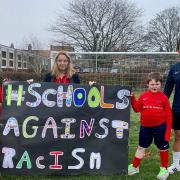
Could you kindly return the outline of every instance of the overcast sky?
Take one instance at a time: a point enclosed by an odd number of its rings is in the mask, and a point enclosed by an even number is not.
[[[27,39],[32,35],[40,39],[43,43],[47,45],[51,43],[53,39],[53,34],[47,31],[47,29],[56,19],[58,12],[62,11],[68,7],[68,2],[72,0],[0,0],[0,44],[6,45],[8,46],[12,43],[14,43],[15,47],[20,47],[26,38]],[[144,23],[153,18],[155,14],[167,8],[174,6],[180,6],[180,0],[130,0],[136,3],[137,7],[143,9],[143,15],[142,19]]]

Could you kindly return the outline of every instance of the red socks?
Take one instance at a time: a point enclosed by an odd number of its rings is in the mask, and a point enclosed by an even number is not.
[[[168,165],[168,161],[169,155],[168,150],[164,151],[160,151],[160,155],[161,167],[165,167],[167,170]],[[140,164],[140,161],[142,160],[136,157],[134,157],[133,160],[133,165],[136,169]]]
[[[161,166],[166,168],[167,170],[168,165],[168,161],[169,155],[168,150],[164,151],[160,151],[160,154]]]
[[[136,157],[134,157],[133,160],[133,166],[136,168],[139,166],[141,159],[140,159]]]

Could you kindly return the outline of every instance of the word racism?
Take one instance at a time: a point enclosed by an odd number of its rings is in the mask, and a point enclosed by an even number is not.
[[[49,172],[66,175],[74,174],[108,174],[127,173],[128,153],[128,137],[130,109],[129,101],[130,91],[127,87],[113,86],[83,86],[70,84],[66,85],[51,83],[38,83],[28,84],[24,82],[13,82],[3,86],[3,128],[1,128],[2,150],[1,160],[2,164],[2,174],[38,174],[52,174]]]

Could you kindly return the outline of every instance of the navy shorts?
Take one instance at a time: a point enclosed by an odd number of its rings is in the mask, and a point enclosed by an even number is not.
[[[142,126],[140,127],[139,140],[139,146],[145,148],[149,147],[152,143],[154,139],[154,144],[161,150],[165,150],[169,148],[169,144],[166,140],[165,142],[165,137],[166,125],[164,124],[159,125],[154,127],[148,127]]]
[[[173,112],[172,119],[173,119],[172,122],[172,128],[175,130],[180,130],[180,113],[177,113]]]

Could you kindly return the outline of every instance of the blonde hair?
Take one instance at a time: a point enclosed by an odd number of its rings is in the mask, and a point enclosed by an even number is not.
[[[72,65],[70,56],[69,56],[67,52],[63,51],[60,51],[57,55],[54,62],[52,69],[51,75],[54,77],[56,77],[60,75],[61,73],[59,70],[58,66],[57,65],[57,60],[60,55],[62,55],[66,56],[66,57],[68,60],[68,66],[66,72],[66,76],[69,78],[73,77],[72,76],[75,72],[75,70]]]

